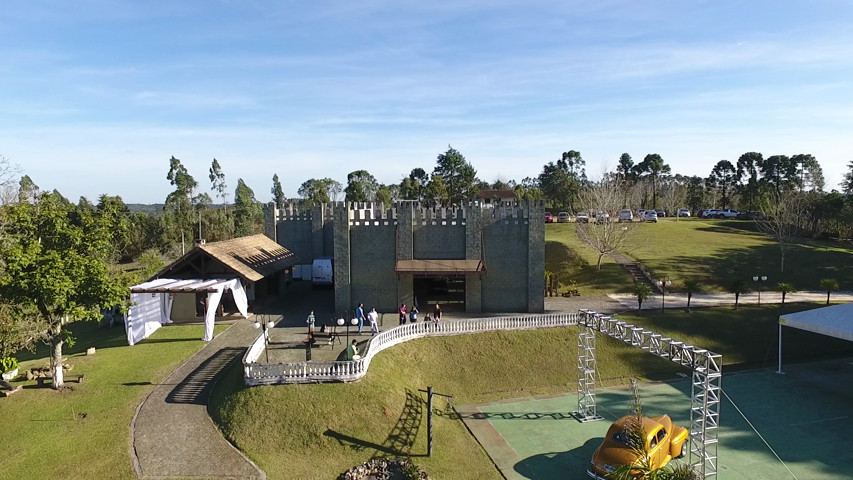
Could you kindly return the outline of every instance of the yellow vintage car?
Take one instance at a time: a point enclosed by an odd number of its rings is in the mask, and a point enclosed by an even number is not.
[[[674,424],[668,415],[653,417],[642,417],[643,428],[646,433],[645,448],[649,453],[650,465],[652,469],[663,468],[671,459],[684,457],[689,449],[689,430]],[[607,480],[607,476],[622,465],[634,465],[638,459],[635,452],[628,446],[626,431],[630,423],[637,417],[630,415],[621,418],[611,425],[602,444],[598,447],[594,453],[587,471],[588,476],[597,480]]]

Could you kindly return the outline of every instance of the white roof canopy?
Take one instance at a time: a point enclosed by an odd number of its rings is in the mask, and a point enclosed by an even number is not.
[[[779,323],[786,326],[809,331],[846,340],[853,341],[853,303],[848,303],[782,315],[779,318]]]
[[[779,350],[778,373],[782,373],[782,326],[787,326],[849,341],[853,341],[853,303],[836,305],[782,315],[779,318]]]
[[[137,285],[131,287],[131,293],[180,293],[203,292],[213,292],[218,290],[222,286],[230,283],[234,279],[210,279],[206,280],[196,279],[179,279],[159,278]]]
[[[205,334],[202,340],[211,341],[213,336],[215,313],[224,291],[230,290],[238,310],[244,317],[248,317],[247,300],[245,291],[239,279],[177,279],[159,278],[131,287],[131,306],[125,323],[129,346],[137,343],[150,335],[162,325],[171,323],[172,293],[207,293],[207,309],[205,315]]]

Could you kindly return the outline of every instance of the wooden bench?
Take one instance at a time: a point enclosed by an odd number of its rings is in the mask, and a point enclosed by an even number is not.
[[[334,342],[342,343],[340,339],[340,335],[334,332],[326,331],[328,332],[312,332],[309,339],[310,343],[318,344],[319,341],[320,344],[325,343],[332,346]]]
[[[83,383],[86,374],[64,374],[63,377],[64,381],[69,382]],[[47,383],[52,383],[52,377],[37,377],[36,380],[39,387],[43,387]]]

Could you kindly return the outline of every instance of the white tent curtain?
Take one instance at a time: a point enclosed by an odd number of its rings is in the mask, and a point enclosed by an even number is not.
[[[126,329],[129,345],[133,345],[150,335],[164,324],[173,323],[170,317],[174,293],[208,292],[207,309],[205,313],[205,333],[203,340],[208,341],[212,340],[215,316],[224,291],[231,290],[238,310],[244,317],[248,317],[248,304],[244,289],[239,279],[191,280],[158,279],[131,287],[131,301],[132,305],[126,323]],[[157,292],[143,292],[146,290],[162,290]]]

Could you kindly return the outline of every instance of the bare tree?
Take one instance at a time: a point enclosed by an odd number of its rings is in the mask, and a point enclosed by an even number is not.
[[[589,211],[591,216],[596,215],[594,222],[591,217],[589,223],[576,223],[576,231],[579,238],[594,249],[598,255],[597,270],[600,270],[602,261],[604,256],[617,252],[623,248],[633,233],[637,225],[633,222],[617,223],[613,217],[623,202],[624,198],[620,182],[613,180],[603,180],[585,188],[579,195],[579,204],[581,209]],[[603,213],[609,213],[611,217],[605,217]]]
[[[766,211],[766,220],[756,220],[757,229],[773,238],[780,246],[780,272],[784,272],[785,257],[786,252],[794,238],[798,237],[803,229],[807,211],[807,203],[803,195],[790,192],[776,196],[768,205]]]
[[[668,216],[675,216],[678,221],[677,211],[679,207],[685,203],[686,193],[686,188],[682,183],[673,178],[668,178],[661,182],[661,186],[660,195],[662,204]]]

